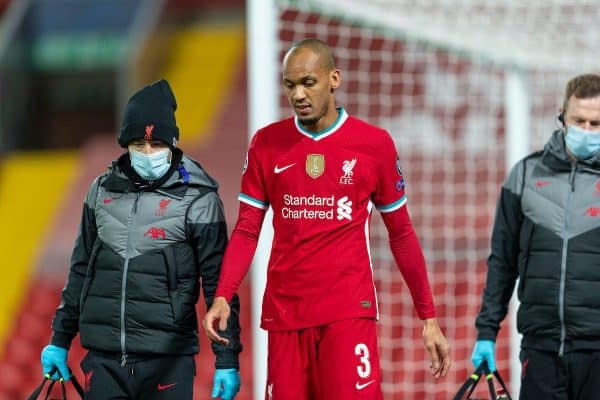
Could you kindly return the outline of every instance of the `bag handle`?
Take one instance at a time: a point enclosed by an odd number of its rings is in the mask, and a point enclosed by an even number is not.
[[[32,393],[28,398],[28,400],[37,400],[44,388],[46,382],[50,382],[47,388],[45,397],[44,398],[45,400],[49,399],[50,394],[53,388],[57,381],[55,380],[51,379],[51,377],[54,373],[58,373],[60,377],[58,381],[61,385],[62,397],[63,400],[67,400],[66,388],[66,384],[57,368],[55,367],[48,373],[44,377],[40,384]],[[71,378],[70,380],[81,399],[83,399],[83,390],[80,384],[74,375],[72,374],[70,368],[68,373],[71,373]]]
[[[512,400],[512,398],[509,393],[508,389],[505,383],[497,370],[493,372],[493,374],[503,390],[508,400]]]
[[[452,400],[462,400],[466,393],[466,398],[468,399],[474,391],[482,376],[485,376],[487,383],[490,399],[491,400],[495,400],[496,394],[493,379],[495,376],[502,388],[503,388],[509,400],[513,400],[510,396],[503,380],[497,371],[491,373],[486,361],[483,361],[462,385]]]
[[[467,399],[471,395],[480,379],[484,368],[484,363],[487,367],[487,362],[482,362],[477,368],[467,379],[462,385],[452,400],[462,400],[467,393]]]

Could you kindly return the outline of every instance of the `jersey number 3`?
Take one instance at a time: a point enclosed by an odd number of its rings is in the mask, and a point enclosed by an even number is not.
[[[370,355],[368,347],[363,343],[360,343],[355,346],[355,355],[360,357],[360,364],[357,368],[357,372],[360,378],[364,379],[370,376],[371,372],[371,364],[369,358]]]

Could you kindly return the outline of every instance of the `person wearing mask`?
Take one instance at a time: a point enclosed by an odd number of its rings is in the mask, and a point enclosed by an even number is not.
[[[199,350],[197,314],[195,308],[201,288],[207,308],[213,303],[227,238],[227,229],[217,184],[196,161],[185,155],[177,145],[179,133],[175,118],[176,99],[167,81],[161,80],[137,90],[126,106],[118,142],[126,151],[93,181],[84,202],[80,226],[73,250],[68,278],[52,323],[53,334],[49,345],[42,350],[41,359],[44,375],[57,370],[50,378],[68,380],[67,355],[73,338],[79,333],[82,346],[88,351],[81,364],[85,377],[85,400],[132,399],[192,399],[196,369],[194,357]],[[222,334],[229,339],[228,345],[215,343],[211,347],[216,357],[213,396],[226,400],[233,400],[240,387],[238,354],[241,350],[239,335],[239,299],[234,295],[227,331]]]
[[[600,391],[600,273],[600,74],[584,74],[573,78],[567,84],[559,118],[562,126],[551,135],[543,150],[530,154],[515,165],[502,186],[492,234],[486,284],[482,297],[481,309],[476,319],[477,338],[471,358],[476,368],[485,359],[493,372],[496,368],[495,343],[501,321],[505,318],[517,279],[518,283],[517,293],[520,303],[517,315],[517,328],[522,337],[520,358],[522,366],[520,399],[590,400],[598,398]]]

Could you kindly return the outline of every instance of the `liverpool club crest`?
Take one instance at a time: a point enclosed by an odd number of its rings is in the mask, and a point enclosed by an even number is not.
[[[354,158],[351,160],[346,160],[343,162],[342,169],[344,173],[344,174],[340,179],[340,183],[343,184],[353,184],[353,169],[356,164],[357,160],[358,159]]]

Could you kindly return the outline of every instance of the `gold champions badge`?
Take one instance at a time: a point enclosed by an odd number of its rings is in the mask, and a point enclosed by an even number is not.
[[[308,154],[306,160],[306,172],[311,178],[315,179],[319,177],[323,174],[325,166],[324,155],[320,154]]]

